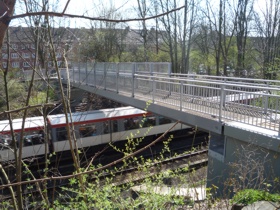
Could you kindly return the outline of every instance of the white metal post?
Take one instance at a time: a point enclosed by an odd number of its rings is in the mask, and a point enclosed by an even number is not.
[[[104,75],[104,90],[106,90],[106,72],[107,74],[106,69],[106,64],[104,61],[103,65]]]
[[[116,66],[116,92],[119,93],[119,70],[120,66],[119,68],[119,63],[117,63]]]
[[[172,64],[170,63],[168,63],[168,74],[171,75],[172,71]]]
[[[80,59],[79,62],[78,68],[79,76],[78,74],[79,77],[79,84],[81,84],[80,73]]]
[[[156,77],[152,76],[152,102],[155,103],[155,98],[156,84],[155,78]]]
[[[280,137],[280,123],[279,121],[278,133],[278,137]]]
[[[132,70],[132,76],[131,74],[132,81],[132,85],[131,89],[132,93],[131,97],[134,97],[134,83],[135,75],[134,75],[136,71],[136,63],[134,63]]]
[[[93,84],[96,88],[96,63],[94,62],[93,70],[94,76],[94,81],[93,79],[94,84]]]
[[[222,122],[222,110],[225,104],[225,86],[223,85],[221,85],[221,90],[220,101],[219,116],[219,122]]]
[[[182,107],[183,95],[183,81],[180,81],[180,111],[182,111]]]
[[[66,74],[69,74],[66,76],[68,76],[70,81],[69,82],[72,80],[72,82],[76,82],[74,80],[74,65],[73,65],[71,73],[69,71],[67,72],[66,70]]]
[[[263,103],[264,108],[264,112],[262,113],[267,114],[268,108],[268,97],[266,94],[264,97],[264,105]],[[267,94],[270,92],[268,90],[264,92]]]
[[[87,61],[87,57],[86,60],[86,69],[85,67],[86,73],[86,85],[88,85],[88,70]]]

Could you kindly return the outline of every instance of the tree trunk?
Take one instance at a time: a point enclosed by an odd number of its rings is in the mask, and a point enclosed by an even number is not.
[[[3,0],[5,1],[0,1],[0,50],[1,50],[4,40],[5,35],[7,30],[9,26],[10,21],[10,17],[13,15],[14,9],[15,4],[16,0]]]

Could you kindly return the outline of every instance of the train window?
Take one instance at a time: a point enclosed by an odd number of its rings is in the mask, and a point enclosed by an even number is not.
[[[159,117],[159,125],[171,123],[172,121],[170,119],[163,117]]]
[[[79,127],[80,137],[84,137],[95,136],[97,135],[96,125],[92,123],[93,124],[86,124],[82,125]]]
[[[60,127],[62,128],[58,128],[56,129],[57,141],[62,141],[67,139],[67,131],[65,127]]]
[[[108,134],[110,131],[109,125],[109,121],[105,121],[103,124],[103,132],[104,134]]]
[[[1,135],[0,138],[0,149],[5,149],[11,146],[12,144],[12,140],[10,136],[6,135]]]
[[[156,124],[156,120],[155,116],[148,116],[150,117],[143,118],[144,123],[143,121],[143,127],[155,126]]]
[[[44,143],[44,132],[45,131],[41,130],[38,132],[33,132],[25,133],[24,137],[23,138],[24,146],[28,146],[41,144]]]
[[[128,130],[135,129],[139,128],[139,118],[131,118],[124,120],[124,124],[125,130]]]

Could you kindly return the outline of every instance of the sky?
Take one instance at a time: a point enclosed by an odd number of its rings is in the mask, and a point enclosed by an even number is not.
[[[65,13],[72,14],[89,16],[94,17],[100,17],[100,15],[104,9],[105,8],[115,8],[114,10],[119,11],[121,14],[129,17],[130,14],[132,14],[133,7],[137,5],[137,0],[71,0],[69,4]],[[75,18],[66,18],[69,23],[70,20],[70,27],[89,27],[90,25],[88,20],[86,20]],[[50,9],[50,11],[54,11],[62,12],[66,4],[67,0],[49,0],[50,3],[57,1],[59,2],[58,7],[59,8],[54,9]],[[16,14],[22,14],[25,7],[20,6],[23,1],[24,0],[19,0],[17,1],[16,10]],[[22,20],[14,20],[16,21],[12,21],[11,25],[13,26],[24,25],[24,21]]]
[[[137,17],[134,10],[137,6],[137,0],[71,0],[65,13],[95,17],[100,17],[105,7],[107,11],[109,7],[117,11],[125,18],[133,18]],[[86,27],[90,27],[90,21],[82,19],[74,18],[68,18],[62,19],[66,21],[63,26],[61,23],[61,18],[58,18],[57,26],[60,26],[76,28]],[[67,0],[49,0],[50,3],[55,2],[59,2],[56,9],[50,9],[55,10],[61,12],[66,4]],[[265,8],[265,2],[269,0],[255,0],[255,9],[260,10]],[[18,26],[20,25],[25,26],[23,20],[16,20],[11,22],[11,26]],[[18,14],[22,13],[22,9],[20,9],[20,4],[24,0],[18,0],[17,3],[16,13]],[[127,24],[132,28],[137,28],[140,24],[136,22],[131,22]],[[184,5],[184,0],[177,0],[176,2],[178,7]],[[219,0],[211,0],[213,1],[217,1],[217,4],[212,5],[218,5]],[[237,1],[233,0],[231,1]]]

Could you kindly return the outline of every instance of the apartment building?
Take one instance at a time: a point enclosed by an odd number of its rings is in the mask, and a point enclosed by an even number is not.
[[[24,71],[33,69],[36,64],[40,68],[49,69],[53,68],[54,64],[53,50],[51,48],[50,41],[47,35],[47,28],[17,27],[9,27],[9,45],[6,37],[1,50],[1,64],[3,68],[7,68],[8,63],[8,59],[10,60],[9,64],[11,68],[20,70]],[[65,67],[65,61],[64,63],[63,53],[68,49],[74,47],[74,45],[78,45],[78,40],[76,34],[73,33],[77,31],[76,29],[62,28],[52,29],[53,37],[53,43],[56,59],[59,67]],[[67,54],[71,56],[71,53]]]

